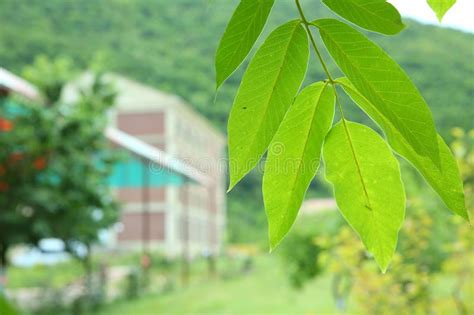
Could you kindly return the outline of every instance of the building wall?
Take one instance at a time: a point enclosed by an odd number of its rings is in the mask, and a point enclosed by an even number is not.
[[[119,94],[117,109],[111,116],[111,121],[117,128],[134,136],[164,151],[206,174],[211,179],[209,187],[203,187],[196,184],[188,184],[182,187],[172,186],[163,187],[152,193],[152,202],[162,206],[152,207],[154,232],[151,243],[154,248],[160,248],[167,254],[173,256],[184,254],[193,256],[210,252],[217,253],[221,249],[225,224],[225,186],[224,153],[225,139],[202,117],[191,110],[176,97],[157,94],[153,98],[153,92],[149,90],[138,91],[139,87],[134,86],[135,90],[129,93],[137,95],[135,104],[131,96]],[[123,246],[140,246],[143,213],[140,209],[141,201],[141,190],[135,188],[119,189],[117,193],[124,205],[122,219],[123,229],[118,235],[118,245]],[[119,85],[122,91],[129,91],[121,82]],[[140,102],[140,96],[146,94],[146,102]],[[149,165],[152,172],[154,165]]]
[[[168,115],[167,121],[171,130],[167,137],[167,152],[189,164],[209,176],[211,183],[206,187],[192,185],[186,188],[177,189],[179,199],[174,201],[181,210],[178,216],[178,224],[180,231],[181,242],[185,242],[185,238],[189,237],[189,250],[191,255],[206,252],[219,252],[222,244],[225,224],[225,182],[224,140],[215,133],[199,116],[185,108],[175,107]],[[186,233],[186,225],[189,225],[189,233]],[[186,202],[186,195],[189,200]]]

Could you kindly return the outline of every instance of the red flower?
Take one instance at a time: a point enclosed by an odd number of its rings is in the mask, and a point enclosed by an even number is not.
[[[147,254],[145,254],[141,256],[141,264],[142,268],[147,269],[151,266],[151,259],[149,255]]]
[[[6,119],[2,118],[0,118],[0,131],[2,131],[7,132],[12,130],[13,128],[13,123]]]
[[[4,192],[8,190],[9,188],[9,184],[6,182],[0,182],[0,192]]]
[[[14,152],[16,153],[12,153],[9,158],[10,158],[11,163],[12,162],[17,162],[22,160],[23,158],[23,153],[19,152]]]
[[[34,168],[38,170],[42,170],[46,168],[47,164],[47,161],[45,157],[38,157],[33,163]]]

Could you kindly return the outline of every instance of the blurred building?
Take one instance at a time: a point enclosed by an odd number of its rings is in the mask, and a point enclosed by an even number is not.
[[[138,250],[158,250],[169,256],[185,255],[214,254],[220,251],[223,241],[226,209],[225,198],[225,165],[224,160],[225,138],[204,118],[194,111],[179,97],[165,93],[115,74],[106,74],[104,80],[113,84],[117,92],[116,105],[110,113],[110,125],[106,132],[106,137],[117,147],[126,153],[124,159],[116,165],[113,176],[109,181],[123,207],[121,221],[107,237],[109,244],[118,248]],[[30,100],[41,102],[41,97],[37,89],[28,82],[0,67],[0,95],[14,94]],[[65,87],[62,98],[66,103],[77,100],[82,90],[90,87],[95,77],[90,73],[85,73]]]
[[[170,256],[185,254],[191,255],[219,253],[223,240],[226,208],[225,199],[225,181],[224,162],[225,138],[204,118],[193,110],[179,97],[165,93],[115,74],[106,74],[104,80],[113,84],[118,93],[115,107],[110,114],[110,127],[107,135],[116,146],[124,148],[129,154],[129,158],[119,164],[111,181],[118,199],[123,205],[121,222],[115,234],[116,247],[127,249],[157,249]],[[68,101],[77,98],[79,91],[92,83],[93,75],[86,73],[65,88],[63,100]]]
[[[33,85],[21,78],[1,67],[0,68],[0,96],[4,95],[4,96],[8,95],[12,93],[16,95],[24,97],[31,100],[40,100],[40,95],[37,89]]]

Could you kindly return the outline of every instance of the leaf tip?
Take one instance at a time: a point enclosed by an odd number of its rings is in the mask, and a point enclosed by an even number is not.
[[[376,262],[382,274],[386,274],[388,268],[390,263],[390,260],[388,260],[380,261],[376,259]]]
[[[271,253],[278,247],[281,242],[283,238],[284,237],[281,237],[275,236],[270,233],[269,238],[269,252]]]
[[[444,12],[442,11],[436,13],[437,18],[439,23],[442,23],[442,21],[445,15],[449,9]]]
[[[463,218],[467,221],[471,228],[474,227],[471,217],[472,216],[470,216],[468,211],[467,211],[463,214],[465,215],[460,216]]]
[[[217,76],[216,75],[215,89],[215,93],[217,96],[217,93],[222,85],[224,83],[222,79],[221,79]]]
[[[270,241],[269,248],[269,252],[270,254],[274,252],[274,250],[278,247],[279,243],[280,242],[273,243],[275,242]]]
[[[236,175],[231,173],[230,178],[229,187],[228,185],[227,193],[233,190],[236,185],[240,182],[242,178],[244,178],[245,175]]]
[[[465,205],[463,207],[459,208],[449,208],[452,212],[453,213],[459,216],[469,223],[472,227],[472,221],[470,213]]]
[[[376,253],[371,252],[376,263],[380,270],[382,274],[386,274],[387,271],[389,267],[393,257],[393,254],[395,250],[393,250],[392,254],[388,254]]]
[[[229,185],[227,190],[227,194],[228,193],[236,186],[240,179],[235,179],[235,177],[231,176],[230,179]]]

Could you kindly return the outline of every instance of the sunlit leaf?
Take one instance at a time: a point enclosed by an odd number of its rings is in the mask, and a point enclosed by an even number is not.
[[[298,21],[291,21],[279,27],[273,31],[253,58],[243,78],[231,111],[228,124],[230,177],[230,189],[256,165],[266,150],[277,130],[288,108],[291,104],[300,87],[305,75],[309,56],[308,39],[305,31]]]
[[[374,105],[378,110],[399,132],[418,154],[430,158],[438,167],[440,164],[437,135],[432,115],[425,101],[415,86],[400,66],[378,46],[369,40],[365,35],[345,24],[333,19],[324,19],[313,22],[319,29],[322,38],[330,54],[358,91]]]
[[[332,124],[334,113],[334,92],[333,87],[325,83],[319,82],[306,87],[298,96],[288,111],[269,148],[263,180],[263,193],[269,229],[270,248],[275,248],[292,226],[304,198],[306,191],[318,168],[324,139]]]
[[[441,168],[438,168],[431,160],[416,153],[401,135],[395,127],[379,113],[376,107],[372,104],[355,89],[347,78],[336,79],[342,86],[348,95],[377,123],[381,126],[385,133],[390,144],[395,151],[409,161],[415,168],[419,170],[426,180],[440,196],[450,210],[468,220],[468,213],[466,207],[462,181],[456,161],[448,147],[442,138],[438,134],[438,143],[440,152]]]
[[[440,22],[449,9],[456,3],[456,0],[427,0],[428,3],[432,9],[436,14],[437,17]]]
[[[347,121],[339,123],[331,130],[326,138],[323,151],[327,179],[333,184],[337,203],[340,210],[345,218],[358,234],[367,248],[373,255],[381,270],[385,272],[396,248],[398,234],[404,218],[405,210],[405,194],[403,185],[401,181],[399,164],[386,143],[379,135],[366,126]]]
[[[371,31],[378,32],[383,34],[392,35],[399,33],[404,27],[400,14],[394,6],[385,0],[343,0],[322,0],[323,3],[336,13],[347,20],[361,27]]]
[[[216,87],[219,88],[222,83],[230,76],[243,61],[250,51],[262,31],[275,0],[241,0],[232,17],[226,29],[218,47],[215,60],[216,74]]]

